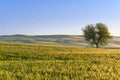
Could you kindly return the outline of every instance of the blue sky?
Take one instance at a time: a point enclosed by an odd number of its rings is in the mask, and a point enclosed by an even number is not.
[[[101,22],[107,25],[112,35],[116,36],[120,36],[120,0],[0,0],[0,35],[22,34],[33,35],[45,35],[62,34],[77,35],[81,35],[82,33],[81,29],[88,24],[94,24],[100,22]]]

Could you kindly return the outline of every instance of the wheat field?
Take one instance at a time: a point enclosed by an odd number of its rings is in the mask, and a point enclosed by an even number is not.
[[[31,44],[15,43],[11,43],[1,42],[0,45],[0,80],[119,80],[120,78],[120,50],[118,49],[101,49],[103,48],[98,49],[94,48],[90,48],[75,46],[70,46],[51,44]]]

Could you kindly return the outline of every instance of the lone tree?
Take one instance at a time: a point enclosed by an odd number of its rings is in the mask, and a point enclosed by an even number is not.
[[[106,45],[107,44],[109,39],[112,39],[112,36],[110,34],[106,25],[102,23],[96,23],[96,25],[90,24],[84,27],[86,28],[82,29],[82,30],[84,34],[85,40],[88,42],[93,46],[94,45],[97,47],[95,48],[99,48],[100,45]]]

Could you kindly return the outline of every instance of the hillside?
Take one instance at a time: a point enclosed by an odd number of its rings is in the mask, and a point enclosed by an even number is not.
[[[88,46],[88,45],[85,41],[83,37],[84,36],[78,35],[37,35],[33,36],[25,35],[6,35],[4,36],[0,36],[0,41],[3,42],[1,41],[6,42],[15,42],[30,43],[47,43],[62,44],[71,45],[84,46]],[[120,47],[120,37],[114,37],[113,39],[109,41],[109,44],[105,47]]]

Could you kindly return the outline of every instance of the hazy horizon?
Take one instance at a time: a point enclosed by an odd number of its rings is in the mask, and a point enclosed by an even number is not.
[[[111,35],[116,36],[120,36],[120,21],[120,1],[118,0],[94,0],[90,1],[86,0],[45,0],[19,0],[21,1],[15,0],[1,0],[0,3],[0,11],[1,9],[0,18],[0,35],[13,35],[17,34],[32,35],[82,35],[82,28],[86,26],[88,24],[95,24],[100,22],[106,24],[108,27],[111,34]]]

